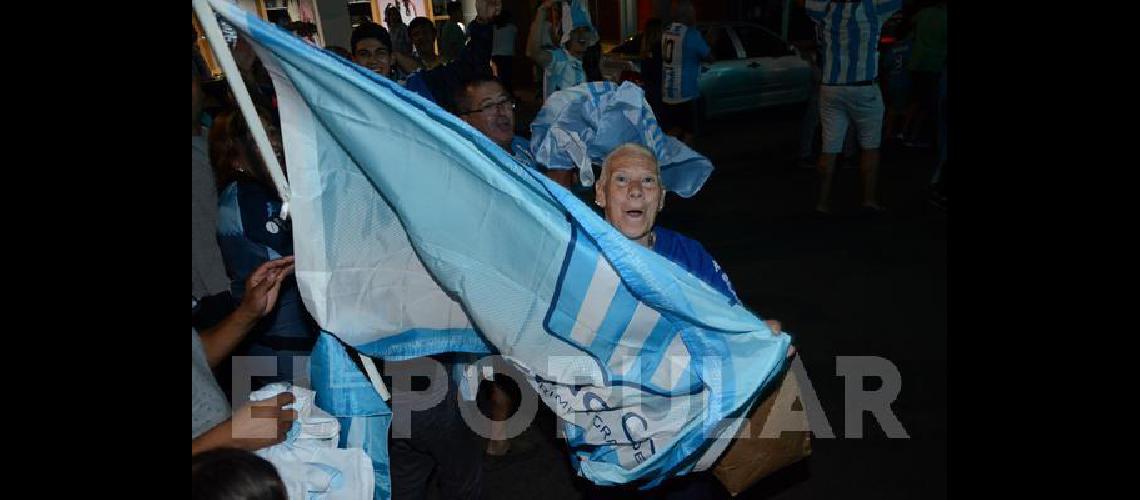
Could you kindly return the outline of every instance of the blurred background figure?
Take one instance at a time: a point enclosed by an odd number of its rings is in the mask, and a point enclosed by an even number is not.
[[[513,69],[517,32],[517,27],[513,22],[512,15],[509,10],[504,10],[495,19],[495,24],[492,55],[492,59],[495,65],[498,79],[509,93],[513,94]]]

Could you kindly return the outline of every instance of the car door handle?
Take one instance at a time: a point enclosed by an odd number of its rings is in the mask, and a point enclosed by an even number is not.
[[[755,62],[753,62],[749,64],[748,65],[749,68],[758,68],[760,65],[760,63],[753,61]]]

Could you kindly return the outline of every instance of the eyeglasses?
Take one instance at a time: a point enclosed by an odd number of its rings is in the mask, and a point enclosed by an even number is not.
[[[481,107],[474,109],[458,113],[459,116],[481,112],[494,108],[498,108],[508,110],[513,112],[516,108],[516,103],[509,97],[504,97],[503,99],[489,103]]]

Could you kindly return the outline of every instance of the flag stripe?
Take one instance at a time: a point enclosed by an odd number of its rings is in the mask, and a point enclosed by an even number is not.
[[[645,342],[661,320],[661,314],[641,303],[637,303],[636,309],[627,327],[621,336],[618,344],[613,350],[612,354],[609,358],[608,366],[616,373],[624,377],[635,364]]]
[[[571,332],[571,339],[583,346],[591,346],[598,329],[604,320],[605,314],[608,310],[607,304],[613,299],[620,281],[620,280],[606,259],[598,257],[596,261],[596,265],[591,277],[589,287],[585,296]]]
[[[690,355],[682,340],[680,332],[677,332],[661,360],[651,380],[655,384],[669,390],[673,389],[690,364]]]

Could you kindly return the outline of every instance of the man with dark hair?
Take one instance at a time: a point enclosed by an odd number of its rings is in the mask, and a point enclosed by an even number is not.
[[[457,107],[455,114],[473,127],[481,132],[524,165],[542,171],[551,179],[569,189],[575,181],[576,175],[574,169],[546,169],[537,164],[530,152],[528,140],[515,135],[515,102],[500,82],[488,76],[468,80],[456,88],[453,98]]]
[[[235,448],[220,448],[192,456],[192,499],[288,500],[287,489],[278,472],[272,463],[251,452]]]
[[[360,65],[372,70],[385,77],[390,77],[393,60],[392,42],[388,31],[382,27],[372,22],[364,22],[352,31],[350,44],[353,61]]]
[[[421,68],[430,70],[440,65],[442,61],[436,51],[436,42],[437,34],[435,26],[430,19],[423,17],[417,17],[412,20],[408,26],[409,37],[415,50],[414,55]]]

